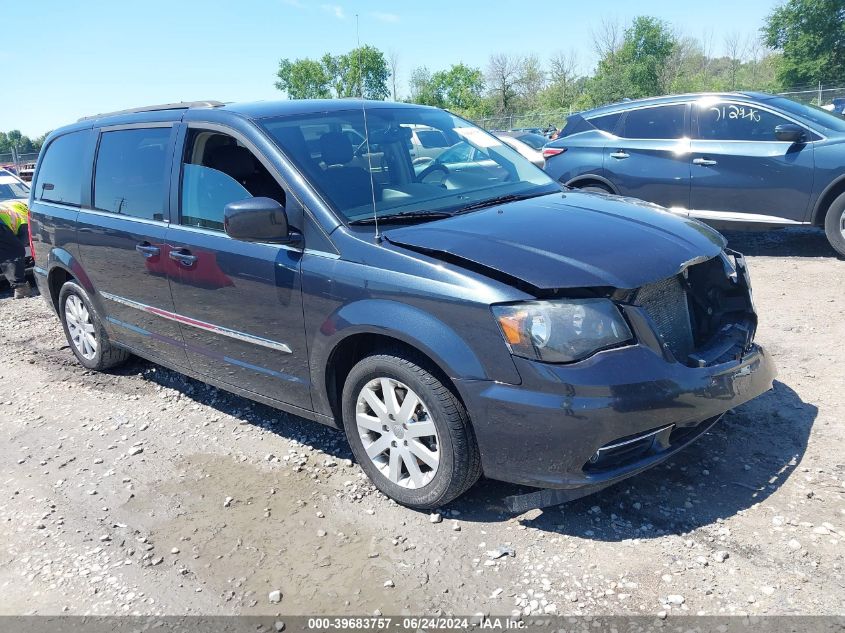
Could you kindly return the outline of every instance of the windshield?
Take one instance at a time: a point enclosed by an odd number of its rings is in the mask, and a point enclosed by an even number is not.
[[[330,204],[350,222],[385,216],[430,214],[439,216],[502,197],[538,195],[560,191],[560,187],[543,172],[495,137],[468,122],[442,110],[419,107],[373,107],[364,112],[360,109],[304,114],[265,119],[260,122],[262,126]],[[414,137],[443,138],[446,142],[421,150]]]
[[[8,183],[0,183],[0,200],[19,199],[28,198],[30,192],[27,186],[17,182],[12,182]]]
[[[813,105],[807,105],[799,103],[783,97],[776,97],[769,100],[768,102],[786,112],[803,118],[811,122],[835,131],[841,132],[845,132],[845,118]]]

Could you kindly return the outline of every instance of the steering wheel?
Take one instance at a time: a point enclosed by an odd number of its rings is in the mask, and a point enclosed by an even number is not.
[[[443,174],[443,179],[449,175],[450,171],[446,165],[442,163],[436,161],[424,169],[417,175],[416,180],[421,183],[425,180],[428,176],[437,171],[442,171],[444,175]]]

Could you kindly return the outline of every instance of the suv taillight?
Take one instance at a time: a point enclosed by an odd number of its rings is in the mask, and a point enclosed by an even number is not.
[[[545,159],[549,158],[566,152],[566,148],[556,147],[544,147],[542,150],[542,154]]]

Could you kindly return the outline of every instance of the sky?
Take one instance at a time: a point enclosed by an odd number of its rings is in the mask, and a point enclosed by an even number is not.
[[[429,0],[409,2],[398,0],[142,0],[131,1],[91,0],[36,0],[29,2],[4,2],[0,17],[8,35],[0,55],[6,72],[0,88],[0,131],[19,129],[31,138],[91,114],[151,104],[196,100],[244,101],[284,99],[274,85],[279,60],[345,53],[356,46],[356,13],[362,42],[399,55],[399,95],[407,94],[407,81],[413,68],[424,65],[434,72],[459,62],[485,69],[490,54],[502,52],[517,55],[536,54],[543,60],[558,51],[575,51],[583,73],[592,72],[596,62],[591,35],[604,18],[629,23],[637,15],[651,15],[669,22],[679,33],[701,39],[709,33],[715,54],[722,53],[725,36],[734,32],[747,36],[757,31],[778,0],[712,0],[697,3],[662,0],[619,1],[523,0],[519,2],[495,0]]]

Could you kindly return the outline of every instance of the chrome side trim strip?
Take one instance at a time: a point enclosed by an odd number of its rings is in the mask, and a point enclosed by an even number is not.
[[[288,354],[293,352],[287,344],[256,336],[221,326],[194,319],[189,317],[150,306],[122,297],[101,291],[102,297],[111,301],[182,324],[245,342],[265,347]]]
[[[669,211],[678,215],[699,219],[728,222],[755,224],[774,224],[788,226],[800,226],[809,224],[809,223],[792,220],[780,217],[761,214],[725,211],[697,210],[698,209],[689,210],[678,207],[669,207]]]
[[[639,442],[643,440],[654,436],[670,428],[675,425],[669,425],[655,430],[649,433],[644,434],[634,438],[609,445],[606,445],[600,448],[596,452],[597,454],[625,446],[631,444]]]

